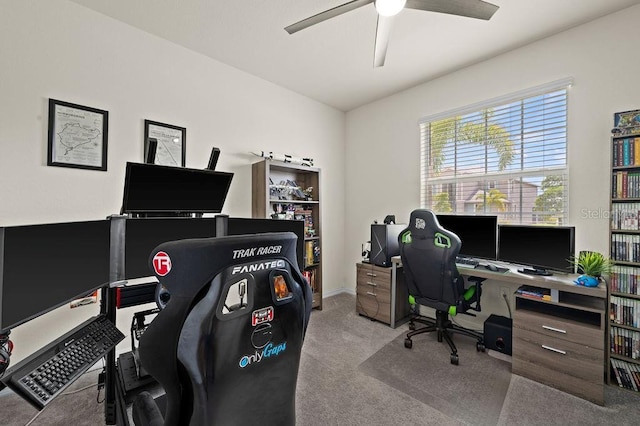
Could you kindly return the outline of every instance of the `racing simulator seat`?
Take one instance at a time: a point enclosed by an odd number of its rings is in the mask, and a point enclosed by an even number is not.
[[[441,227],[432,211],[425,209],[418,209],[411,212],[409,226],[399,233],[400,254],[411,306],[421,305],[436,309],[436,320],[418,315],[411,315],[405,344],[406,348],[412,348],[412,337],[418,334],[436,331],[438,342],[446,341],[451,349],[450,362],[457,366],[459,362],[457,350],[450,333],[458,333],[467,335],[477,339],[476,350],[484,352],[485,348],[482,334],[461,327],[452,323],[449,317],[472,310],[480,311],[481,282],[485,279],[477,277],[468,277],[475,284],[465,289],[465,281],[458,271],[455,261],[461,247],[461,242],[457,235]],[[415,321],[427,325],[416,330]]]
[[[161,309],[140,338],[138,351],[143,368],[164,387],[165,394],[155,401],[149,392],[142,392],[133,403],[132,415],[136,425],[201,425],[264,424],[295,425],[295,394],[302,345],[311,312],[312,296],[310,287],[299,271],[296,259],[296,237],[294,233],[284,232],[174,241],[161,244],[150,255],[150,265],[159,281],[157,301]]]

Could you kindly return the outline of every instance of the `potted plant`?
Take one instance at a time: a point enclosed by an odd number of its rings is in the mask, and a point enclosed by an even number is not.
[[[596,287],[602,279],[602,275],[609,275],[612,269],[613,264],[611,260],[600,253],[591,251],[582,251],[577,258],[572,261],[573,264],[577,266],[577,271],[580,275],[574,282],[579,285],[590,287]]]

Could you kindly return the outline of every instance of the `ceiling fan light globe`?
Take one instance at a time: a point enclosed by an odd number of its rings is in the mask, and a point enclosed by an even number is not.
[[[378,14],[382,16],[388,17],[397,15],[404,7],[406,3],[406,0],[375,0],[374,4]]]

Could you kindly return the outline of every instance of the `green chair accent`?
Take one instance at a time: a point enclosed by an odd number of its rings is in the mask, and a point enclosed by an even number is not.
[[[455,261],[461,246],[461,242],[457,235],[441,227],[432,211],[424,209],[412,211],[408,227],[399,234],[400,251],[405,279],[409,292],[409,302],[414,313],[410,316],[409,331],[405,340],[405,347],[412,348],[412,339],[415,335],[436,331],[438,342],[446,341],[451,349],[450,362],[456,366],[459,362],[457,349],[452,339],[452,333],[460,333],[476,338],[476,349],[483,352],[485,348],[482,334],[453,324],[449,317],[459,314],[474,315],[468,311],[480,311],[481,284],[484,279],[477,277],[469,277],[470,286],[465,288],[465,280],[458,272]],[[419,305],[436,309],[436,319],[419,315]],[[416,329],[415,323],[422,323],[425,327]]]

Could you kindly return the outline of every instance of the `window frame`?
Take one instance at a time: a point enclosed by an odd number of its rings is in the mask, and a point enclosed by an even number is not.
[[[439,201],[433,198],[435,193],[429,194],[433,185],[439,185],[453,187],[453,192],[460,190],[470,181],[477,186],[476,195],[483,193],[483,200],[476,203],[484,205],[482,213],[477,212],[477,206],[461,207],[456,203],[452,204],[456,211],[438,211],[438,213],[461,214],[496,214],[496,212],[486,211],[487,193],[492,189],[490,183],[494,188],[501,178],[505,185],[511,186],[515,183],[520,185],[517,211],[510,211],[510,205],[501,207],[506,210],[497,213],[500,223],[530,224],[542,223],[549,225],[555,223],[544,221],[554,219],[557,225],[567,225],[569,216],[569,136],[568,132],[569,102],[569,89],[573,83],[573,78],[565,78],[545,84],[452,110],[425,117],[418,121],[420,142],[420,204],[422,208],[434,208]],[[514,103],[523,102],[523,109],[520,115],[525,118],[524,106],[528,99],[563,91],[564,112],[560,134],[565,164],[539,167],[522,167],[518,169],[488,170],[486,164],[489,155],[486,149],[483,158],[485,162],[484,171],[477,173],[470,173],[466,176],[461,176],[455,166],[453,175],[436,177],[428,176],[432,169],[429,163],[431,154],[430,125],[434,122],[477,114],[485,118],[485,125],[488,110],[503,108]],[[535,179],[540,185],[548,176],[561,176],[563,184],[562,199],[562,213],[552,212],[537,212],[533,206],[531,212],[523,208],[522,187],[532,184],[525,179]],[[460,155],[460,144],[451,148],[455,156]],[[535,196],[527,202],[534,202],[541,195],[539,185]],[[546,154],[553,148],[542,147],[538,152]],[[525,147],[534,141],[525,139],[520,146]],[[553,119],[544,117],[544,124]],[[452,192],[443,190],[442,193],[447,192],[450,198]],[[458,120],[454,131],[458,132]],[[460,141],[455,134],[455,142]],[[521,151],[519,156],[525,155]]]

